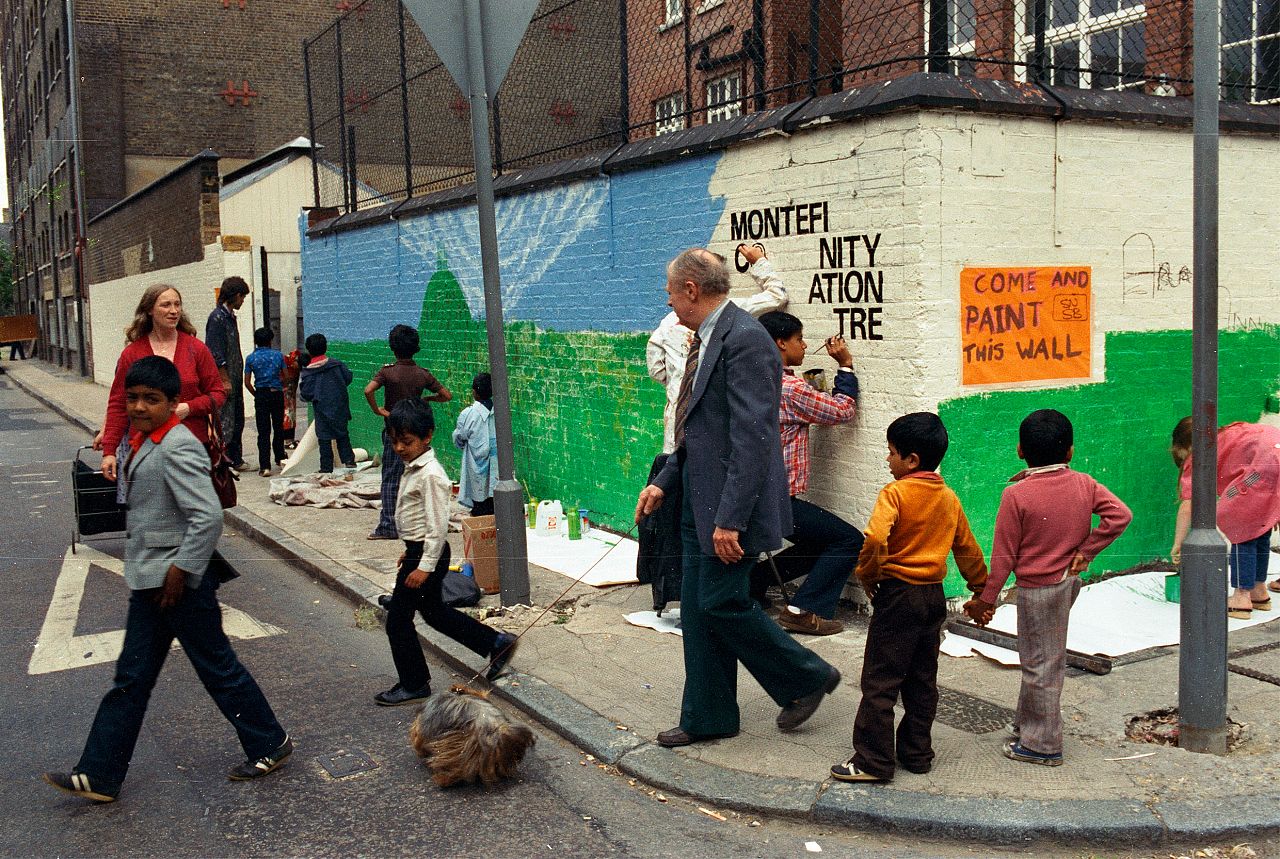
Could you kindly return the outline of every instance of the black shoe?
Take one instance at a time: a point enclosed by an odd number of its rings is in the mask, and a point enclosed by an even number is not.
[[[428,685],[417,691],[406,690],[398,683],[390,689],[374,696],[375,702],[381,706],[401,706],[421,702],[430,696],[430,689]]]
[[[388,609],[392,599],[392,594],[383,593],[377,597],[377,604],[384,609]]]
[[[824,696],[834,691],[837,687],[841,678],[840,672],[833,666],[828,666],[828,677],[824,684],[810,694],[795,700],[781,710],[777,718],[776,723],[779,729],[785,732],[795,730],[812,716],[818,708]]]
[[[694,743],[735,737],[739,732],[693,737],[678,726],[656,734],[656,742],[661,746],[668,748],[675,748],[690,745]]]
[[[519,637],[507,632],[503,632],[498,635],[491,651],[489,665],[485,673],[486,680],[490,682],[495,681],[516,651],[519,643]]]
[[[74,771],[70,773],[63,773],[47,772],[43,774],[44,781],[58,789],[68,793],[102,803],[114,802],[117,798],[118,791],[109,791],[104,788],[92,786],[89,777],[85,774]]]
[[[294,748],[290,737],[286,735],[284,742],[276,749],[267,755],[251,760],[247,760],[233,768],[228,775],[229,780],[244,781],[262,777],[272,772],[284,764],[292,753]]]

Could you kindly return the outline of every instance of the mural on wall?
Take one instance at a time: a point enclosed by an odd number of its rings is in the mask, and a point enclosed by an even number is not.
[[[827,305],[837,322],[837,334],[850,340],[883,340],[884,282],[883,264],[876,264],[881,232],[830,235],[830,200],[820,200],[736,211],[730,214],[730,237],[735,243],[748,242],[764,250],[762,239],[812,235],[819,236],[814,246],[814,270],[802,278],[810,283],[806,301],[811,305]],[[735,252],[735,268],[745,273],[750,266],[740,253]],[[797,299],[799,290],[793,290],[793,300]],[[798,275],[793,282],[804,282]]]
[[[687,246],[707,244],[723,210],[723,201],[706,190],[720,156],[707,156],[636,173],[596,178],[497,201],[506,334],[518,476],[533,496],[578,502],[600,522],[625,530],[654,455],[661,450],[664,388],[648,378],[643,354],[649,333],[666,312],[665,264]],[[474,209],[457,208],[304,242],[308,332],[321,331],[330,338],[330,353],[350,364],[356,377],[350,389],[353,443],[380,450],[381,421],[364,404],[362,386],[391,356],[385,339],[392,324],[417,323],[423,347],[416,360],[433,371],[455,394],[450,404],[433,404],[437,422],[436,451],[451,475],[458,474],[459,455],[448,439],[460,410],[468,404],[471,377],[488,369],[478,237]]]
[[[950,447],[943,469],[947,481],[960,495],[979,542],[989,552],[996,514],[1006,479],[1026,465],[1017,458],[1018,427],[1024,416],[1039,408],[1055,408],[1071,418],[1075,430],[1073,468],[1089,473],[1113,490],[1133,510],[1134,520],[1125,533],[1093,562],[1090,576],[1167,557],[1171,545],[1177,501],[1177,474],[1168,452],[1171,431],[1178,420],[1191,412],[1191,335],[1189,331],[1107,332],[1105,380],[1101,383],[1050,389],[971,393],[941,402],[937,410],[950,432]],[[1221,332],[1219,345],[1220,387],[1218,408],[1220,425],[1239,420],[1257,421],[1265,399],[1280,387],[1280,327],[1273,324],[1247,331]],[[947,582],[949,595],[962,593],[963,582],[954,570]]]
[[[962,383],[968,385],[1079,378],[1091,376],[1091,267],[1085,266],[1028,268],[964,268],[960,274],[961,312]]]
[[[919,253],[929,264],[911,263],[910,240],[896,238],[920,213],[903,202],[898,185],[855,189],[856,178],[801,164],[770,171],[758,168],[783,149],[811,145],[798,136],[501,198],[497,205],[518,475],[533,496],[579,502],[600,522],[625,531],[650,462],[661,446],[664,390],[645,375],[644,348],[649,333],[665,313],[664,266],[683,248],[732,241],[768,245],[806,328],[829,324],[850,340],[863,340],[865,398],[857,425],[822,437],[814,481],[826,484],[831,508],[862,526],[852,511],[866,508],[889,476],[883,467],[883,427],[899,414],[936,405],[952,436],[943,471],[962,499],[980,542],[988,551],[1001,491],[1021,465],[1015,454],[1018,423],[1034,408],[1059,408],[1076,423],[1076,467],[1094,474],[1130,504],[1136,517],[1126,534],[1093,564],[1093,575],[1163,557],[1171,544],[1176,480],[1166,449],[1172,424],[1189,410],[1190,334],[1180,326],[1170,300],[1187,301],[1190,271],[1125,222],[1138,216],[1103,213],[1094,238],[1071,247],[1080,264],[1035,268],[1036,296],[1021,295],[1032,271],[1025,267],[969,269],[961,277],[962,301],[947,260],[974,254],[972,242],[932,242]],[[420,361],[454,391],[454,401],[436,405],[438,454],[455,477],[460,462],[448,439],[475,373],[488,368],[475,210],[461,207],[331,234],[303,243],[307,332],[322,331],[357,375],[351,389],[354,442],[377,450],[381,423],[365,406],[360,390],[378,367],[392,359],[385,339],[392,324],[417,321],[422,335]],[[1257,298],[1275,285],[1250,278],[1224,288],[1220,420],[1257,420],[1264,399],[1280,387],[1280,318]],[[886,144],[882,174],[901,182],[903,151],[896,138]],[[988,250],[989,259],[1029,259],[1031,252]],[[1017,384],[1022,390],[965,389],[963,384]],[[1050,379],[1082,380],[1042,390],[1027,384]],[[786,206],[762,202],[802,187]],[[1105,377],[1089,376],[1102,357],[1105,348]],[[1078,299],[1055,307],[1054,292]],[[890,306],[910,293],[914,307]],[[947,585],[952,597],[962,591],[958,578]],[[1151,322],[1153,304],[1167,314]],[[904,329],[886,331],[886,316]],[[950,273],[934,276],[935,259]]]

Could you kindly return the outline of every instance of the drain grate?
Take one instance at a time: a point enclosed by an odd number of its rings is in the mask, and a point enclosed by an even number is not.
[[[316,759],[329,775],[336,779],[345,778],[378,768],[379,764],[362,751],[358,749],[340,750],[332,754],[317,756]]]
[[[976,734],[985,734],[1000,730],[1013,721],[1015,716],[1014,711],[956,690],[940,686],[938,708],[936,720],[953,728]]]

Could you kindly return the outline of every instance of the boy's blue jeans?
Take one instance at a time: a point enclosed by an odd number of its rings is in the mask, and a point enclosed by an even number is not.
[[[1231,585],[1235,588],[1248,590],[1259,584],[1265,584],[1267,578],[1271,531],[1267,530],[1261,535],[1251,540],[1231,545],[1229,557]]]
[[[133,590],[130,595],[123,648],[116,665],[114,684],[100,704],[76,771],[88,774],[96,788],[116,793],[126,776],[153,687],[175,638],[179,641],[210,696],[236,732],[248,760],[268,755],[284,742],[286,735],[254,678],[240,662],[223,630],[221,611],[215,594],[218,583],[212,574],[205,575],[199,588],[185,590],[177,605],[163,612],[154,601],[159,589]]]
[[[329,439],[317,436],[320,462],[320,472],[328,473],[333,471],[333,450],[331,442],[337,445],[340,458],[345,467],[351,468],[355,467],[355,457],[348,434]]]

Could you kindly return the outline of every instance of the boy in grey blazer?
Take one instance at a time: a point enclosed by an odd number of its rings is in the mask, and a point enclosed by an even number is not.
[[[235,729],[248,759],[229,772],[231,780],[255,779],[281,766],[292,751],[291,742],[252,676],[241,664],[223,630],[216,590],[221,576],[209,564],[222,529],[222,512],[209,475],[209,457],[204,447],[175,416],[181,382],[176,366],[161,356],[149,356],[136,361],[125,376],[126,406],[130,421],[130,454],[120,473],[128,506],[124,577],[131,591],[124,640],[112,688],[101,702],[79,763],[71,773],[45,773],[44,780],[63,791],[101,802],[115,801],[127,772],[151,692],[175,637],[218,707]]]

